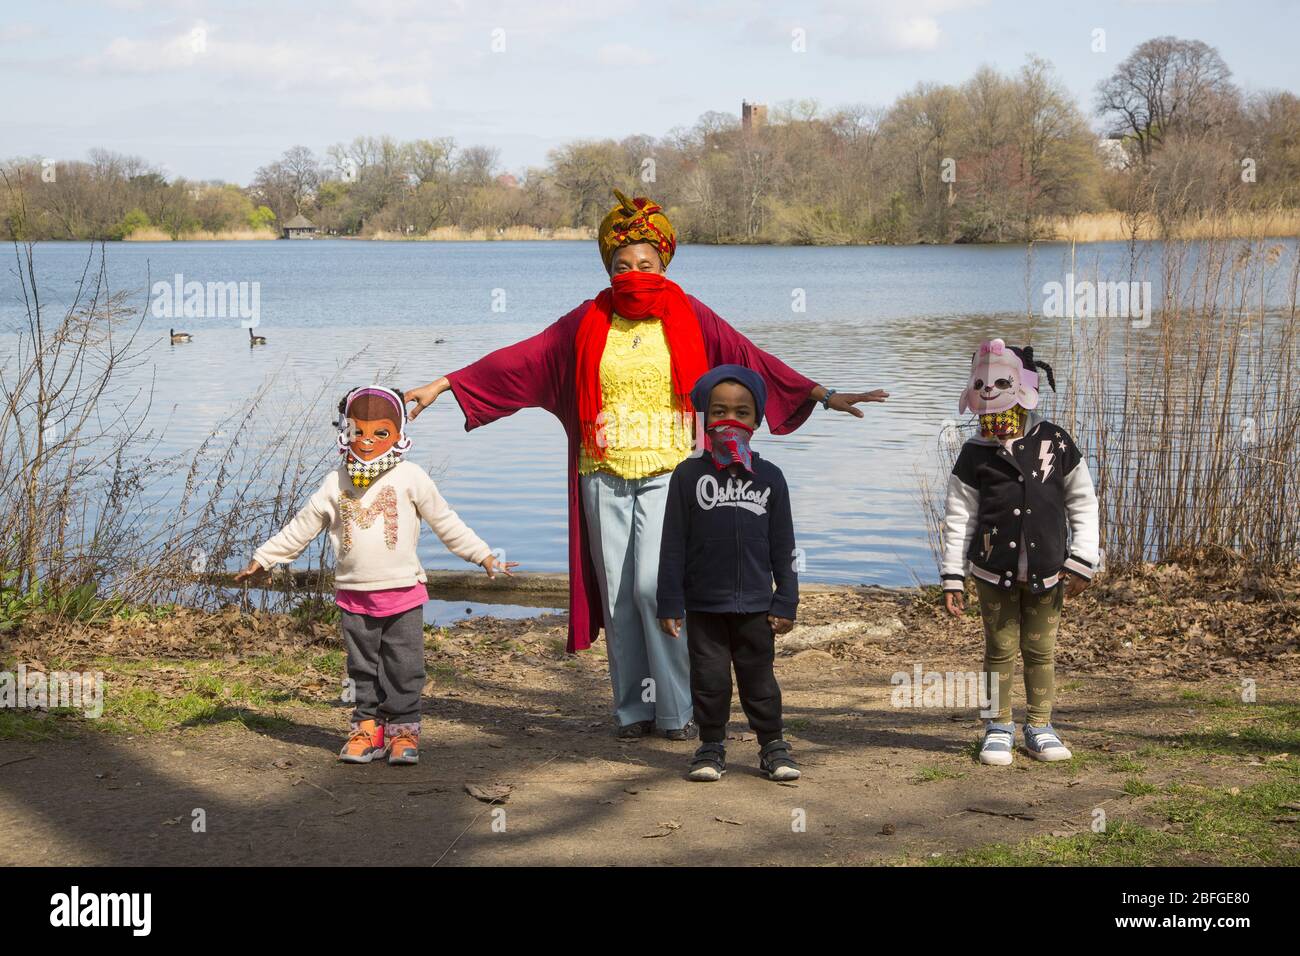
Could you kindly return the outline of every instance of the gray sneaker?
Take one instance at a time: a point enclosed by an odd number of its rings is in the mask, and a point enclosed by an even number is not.
[[[1015,734],[1015,723],[991,723],[986,724],[985,732],[979,755],[979,762],[987,765],[1002,766],[1011,765],[1013,758],[1013,749]]]
[[[1051,762],[1056,761],[1067,760],[1072,757],[1072,752],[1065,746],[1056,733],[1050,723],[1041,727],[1035,727],[1026,723],[1024,730],[1025,746],[1030,755],[1039,760]]]

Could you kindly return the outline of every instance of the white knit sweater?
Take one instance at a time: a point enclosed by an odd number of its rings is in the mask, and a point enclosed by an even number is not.
[[[480,564],[492,551],[451,509],[428,474],[418,464],[402,461],[378,478],[363,492],[355,488],[342,465],[329,474],[304,508],[279,532],[257,550],[253,558],[264,568],[294,561],[323,530],[328,529],[336,560],[335,583],[338,588],[367,591],[411,586],[428,580],[417,554],[421,519],[428,523],[449,551],[471,563]]]

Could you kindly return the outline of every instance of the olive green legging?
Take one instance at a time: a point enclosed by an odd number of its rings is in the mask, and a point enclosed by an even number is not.
[[[998,676],[997,723],[1008,723],[1012,720],[1011,697],[1017,648],[1023,656],[1028,723],[1038,727],[1049,723],[1054,699],[1054,646],[1062,609],[1064,585],[1060,584],[1041,594],[1035,594],[1022,584],[1006,590],[976,578],[976,584],[985,631],[984,671]]]

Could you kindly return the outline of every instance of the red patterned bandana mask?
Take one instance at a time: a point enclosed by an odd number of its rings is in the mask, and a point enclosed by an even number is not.
[[[730,419],[723,419],[714,422],[708,428],[711,450],[716,467],[720,470],[728,468],[731,464],[739,464],[747,471],[753,474],[752,455],[749,443],[754,429],[738,421]]]

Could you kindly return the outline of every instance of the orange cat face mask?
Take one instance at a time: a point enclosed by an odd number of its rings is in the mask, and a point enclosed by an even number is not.
[[[400,392],[380,386],[367,386],[352,390],[339,404],[341,417],[338,439],[339,453],[345,457],[345,466],[354,486],[364,488],[397,463],[411,443],[404,433],[406,417],[403,397]]]

